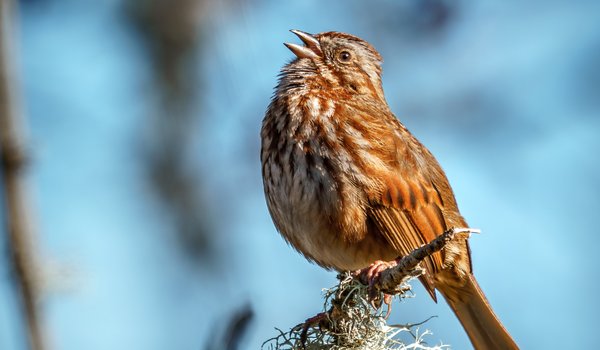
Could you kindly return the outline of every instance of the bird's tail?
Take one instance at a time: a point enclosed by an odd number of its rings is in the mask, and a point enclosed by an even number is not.
[[[469,337],[473,346],[477,350],[501,349],[505,350],[514,349],[519,349],[517,345],[495,314],[473,275],[470,275],[465,284],[460,286],[445,287],[440,286],[439,290],[447,301],[449,305],[456,315]]]

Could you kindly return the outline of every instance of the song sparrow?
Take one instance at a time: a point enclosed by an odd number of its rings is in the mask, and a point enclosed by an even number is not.
[[[370,44],[354,36],[338,32],[327,32],[314,35],[293,30],[305,45],[284,44],[298,57],[282,69],[278,85],[263,122],[261,133],[262,142],[261,157],[264,186],[268,207],[276,227],[286,240],[309,260],[327,268],[341,271],[363,269],[378,260],[392,260],[422,246],[450,227],[468,227],[459,211],[452,190],[442,169],[434,157],[395,117],[387,105],[381,83],[381,56]],[[494,313],[473,276],[468,243],[465,238],[453,241],[442,250],[423,261],[426,274],[420,279],[434,300],[436,288],[443,295],[462,324],[476,349],[518,349],[516,344]]]

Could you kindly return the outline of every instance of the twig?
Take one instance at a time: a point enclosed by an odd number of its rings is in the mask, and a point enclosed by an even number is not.
[[[40,350],[44,349],[36,304],[36,293],[33,263],[33,255],[31,251],[31,219],[28,209],[25,182],[22,174],[25,161],[22,143],[20,114],[17,109],[15,82],[13,75],[15,71],[10,55],[14,50],[11,44],[14,13],[14,3],[10,0],[0,0],[0,164],[2,175],[3,191],[7,214],[6,221],[12,262],[20,289],[28,326],[28,333],[31,350]]]
[[[399,293],[398,287],[403,285],[406,280],[410,278],[417,277],[424,273],[423,269],[419,267],[420,262],[427,257],[440,250],[449,242],[459,236],[472,233],[479,233],[479,229],[463,228],[451,228],[427,244],[411,252],[411,254],[405,256],[399,261],[397,265],[389,268],[381,272],[380,277],[375,282],[373,286],[376,290],[393,294]]]

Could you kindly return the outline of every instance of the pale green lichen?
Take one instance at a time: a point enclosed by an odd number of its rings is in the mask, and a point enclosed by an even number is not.
[[[418,327],[423,324],[403,325],[388,325],[385,316],[387,310],[383,308],[375,309],[368,300],[368,288],[347,273],[339,276],[340,281],[337,286],[324,290],[324,306],[323,310],[326,314],[318,324],[306,325],[302,323],[285,332],[278,329],[279,335],[266,341],[261,349],[276,350],[290,350],[295,349],[318,350],[356,350],[360,349],[379,350],[389,350],[418,349],[428,350],[449,349],[446,345],[429,346],[423,341],[430,331],[419,332]],[[401,298],[411,297],[410,288],[407,284],[401,289],[406,291],[398,296]],[[302,335],[305,331],[305,341],[302,345]]]

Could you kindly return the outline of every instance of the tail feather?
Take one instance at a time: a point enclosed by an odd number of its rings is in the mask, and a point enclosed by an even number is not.
[[[449,305],[456,315],[469,337],[473,346],[476,350],[499,349],[519,349],[517,345],[493,311],[490,305],[474,277],[472,274],[465,284],[459,287],[454,286],[450,287],[439,286],[438,289],[447,301]]]

